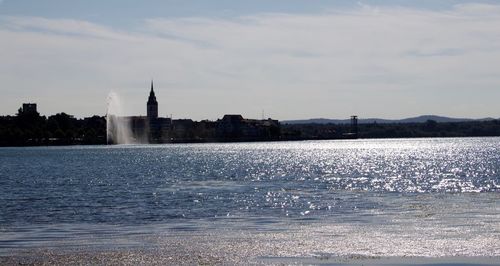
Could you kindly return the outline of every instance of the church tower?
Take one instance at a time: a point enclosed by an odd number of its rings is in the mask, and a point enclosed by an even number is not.
[[[158,102],[157,102],[153,88],[153,81],[151,81],[151,89],[147,104],[147,117],[150,119],[154,119],[158,118]]]

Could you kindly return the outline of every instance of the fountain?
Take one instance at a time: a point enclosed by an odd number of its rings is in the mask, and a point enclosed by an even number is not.
[[[120,99],[117,93],[111,91],[108,95],[107,101],[106,124],[107,140],[107,144],[129,144],[133,143],[131,128],[129,119],[123,116],[122,104]]]

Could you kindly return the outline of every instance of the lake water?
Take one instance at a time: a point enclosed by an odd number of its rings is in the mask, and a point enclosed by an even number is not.
[[[0,256],[35,252],[78,250],[87,252],[124,251],[167,259],[180,254],[219,257],[224,261],[231,258],[314,256],[421,256],[430,257],[453,256],[500,256],[500,138],[458,138],[454,139],[408,139],[207,144],[97,146],[0,148]]]

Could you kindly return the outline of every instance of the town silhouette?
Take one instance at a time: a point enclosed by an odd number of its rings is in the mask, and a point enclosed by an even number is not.
[[[24,103],[15,116],[0,116],[0,146],[100,144],[191,143],[216,142],[288,141],[295,140],[355,139],[359,138],[404,138],[427,137],[455,137],[500,136],[500,120],[493,119],[477,120],[464,120],[445,118],[440,122],[430,119],[422,121],[413,120],[385,121],[380,119],[360,120],[355,116],[345,120],[326,120],[280,121],[270,118],[264,119],[248,119],[239,114],[227,114],[215,121],[206,120],[196,121],[189,119],[176,119],[158,116],[158,105],[154,85],[152,80],[146,104],[146,116],[122,116],[114,114],[108,110],[107,116],[94,116],[80,119],[63,112],[47,117],[38,114],[36,103]],[[115,95],[108,98],[108,107],[113,105]]]

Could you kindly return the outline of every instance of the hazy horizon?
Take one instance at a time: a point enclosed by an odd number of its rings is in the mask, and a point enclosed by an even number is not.
[[[367,1],[260,1],[244,2],[223,0],[207,1],[150,0],[146,1],[118,1],[2,0],[0,4],[0,115],[14,115],[23,102],[37,102],[40,114],[48,115],[64,112],[79,117],[105,114],[107,94],[113,90],[122,97],[127,115],[145,115],[151,78],[154,82],[160,116],[215,120],[226,114],[237,113],[249,118],[261,118],[263,109],[266,117],[282,120],[294,120],[315,118],[342,119],[355,115],[365,118],[400,119],[428,114],[460,118],[500,118],[497,100],[500,95],[500,3],[496,1],[407,1],[389,0]]]

